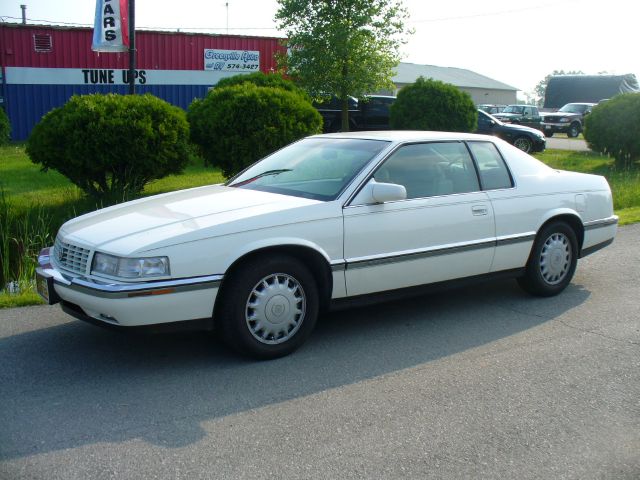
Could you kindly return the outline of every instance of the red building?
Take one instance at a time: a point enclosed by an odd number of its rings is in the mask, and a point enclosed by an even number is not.
[[[2,72],[2,84],[0,94],[12,126],[12,138],[17,141],[27,138],[34,125],[51,109],[63,105],[73,94],[108,93],[127,93],[128,66],[129,58],[127,53],[96,53],[91,50],[92,29],[43,26],[0,23],[0,64]],[[256,71],[270,72],[275,69],[275,52],[286,52],[278,38],[149,31],[138,31],[136,35],[137,60],[136,91],[140,93],[151,93],[173,104],[186,109],[193,99],[204,97],[209,88],[225,77]]]

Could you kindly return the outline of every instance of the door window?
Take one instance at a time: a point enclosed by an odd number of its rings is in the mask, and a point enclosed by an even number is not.
[[[374,177],[377,182],[401,184],[406,188],[408,199],[436,196],[479,191],[478,177],[471,158],[464,144],[459,142],[443,142],[439,143],[413,144],[401,147],[375,172]]]

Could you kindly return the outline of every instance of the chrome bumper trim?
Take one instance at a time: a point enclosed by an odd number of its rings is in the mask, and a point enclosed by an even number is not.
[[[607,227],[618,223],[618,216],[614,215],[613,216],[603,219],[596,220],[583,223],[585,231],[595,229]]]

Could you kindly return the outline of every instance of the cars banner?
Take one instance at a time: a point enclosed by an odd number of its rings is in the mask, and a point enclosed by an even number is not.
[[[92,45],[92,50],[96,52],[126,52],[129,48],[129,29],[128,14],[129,0],[96,0],[95,24]]]

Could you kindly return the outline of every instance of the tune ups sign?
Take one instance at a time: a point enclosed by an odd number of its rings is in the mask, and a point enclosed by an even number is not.
[[[96,0],[96,8],[94,32],[92,46],[92,50],[98,52],[126,52],[129,48],[128,4],[128,0]]]

